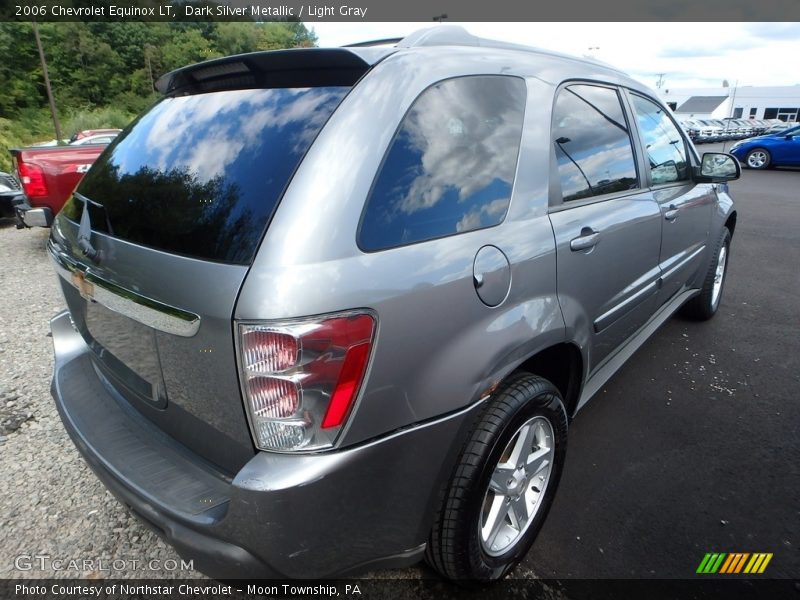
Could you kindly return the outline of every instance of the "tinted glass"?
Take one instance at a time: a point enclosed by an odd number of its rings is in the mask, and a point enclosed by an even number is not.
[[[683,138],[677,128],[665,113],[664,109],[651,101],[635,94],[631,96],[642,140],[642,144],[648,159],[653,184],[656,185],[686,180],[690,178],[685,144]]]
[[[561,90],[556,100],[552,132],[560,179],[563,200],[569,201],[638,188],[638,182],[630,136],[618,94],[613,89],[587,85],[573,85]]]
[[[390,148],[375,182],[363,216],[359,240],[362,249],[371,251],[404,245],[496,225],[503,220],[510,201],[522,130],[526,88],[523,79],[503,76],[481,76],[452,79],[439,83],[423,92],[406,115]]]
[[[139,244],[179,254],[229,263],[246,264],[251,262],[264,229],[291,175],[316,135],[348,90],[346,86],[296,89],[265,89],[226,91],[164,99],[135,123],[131,130],[116,139],[80,183],[78,191],[104,208],[90,207],[93,229]],[[78,222],[84,204],[73,198],[64,209],[66,217]]]

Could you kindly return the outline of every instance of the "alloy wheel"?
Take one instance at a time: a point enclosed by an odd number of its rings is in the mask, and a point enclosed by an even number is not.
[[[767,161],[767,156],[765,152],[760,150],[757,150],[750,153],[747,158],[747,163],[749,167],[756,168],[762,168],[766,165]]]
[[[716,307],[719,301],[724,279],[727,257],[727,247],[723,244],[720,249],[713,283],[711,301],[712,307]]]
[[[546,417],[537,416],[524,423],[510,440],[493,471],[484,497],[479,525],[481,545],[485,553],[491,556],[499,556],[508,552],[519,542],[538,513],[549,482],[554,458],[554,435],[552,426]]]

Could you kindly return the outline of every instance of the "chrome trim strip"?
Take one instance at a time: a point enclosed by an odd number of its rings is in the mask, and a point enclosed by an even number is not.
[[[198,332],[201,320],[199,315],[157,301],[117,285],[91,272],[88,267],[75,261],[56,248],[52,241],[48,241],[47,247],[49,255],[55,266],[57,273],[67,282],[78,290],[87,300],[94,301],[113,311],[159,331],[183,337],[192,337]]]
[[[583,388],[573,416],[578,412],[621,367],[682,304],[700,292],[696,289],[689,289],[680,293],[664,305],[634,334],[614,353],[607,357],[592,373]]]
[[[678,262],[668,270],[662,273],[661,281],[665,281],[688,263],[706,248],[705,243],[697,249],[693,252]]]
[[[612,308],[595,320],[593,324],[595,332],[598,333],[609,326],[627,312],[645,300],[658,289],[659,281],[658,279],[646,285],[640,290]]]

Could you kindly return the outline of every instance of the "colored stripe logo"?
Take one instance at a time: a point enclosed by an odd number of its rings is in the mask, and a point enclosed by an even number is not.
[[[773,557],[773,553],[706,553],[700,564],[697,568],[696,573],[701,574],[762,574]]]

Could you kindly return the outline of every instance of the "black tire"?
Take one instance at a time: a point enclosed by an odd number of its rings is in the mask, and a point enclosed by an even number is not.
[[[555,494],[564,464],[567,440],[567,415],[558,389],[546,379],[526,373],[519,372],[508,378],[494,393],[471,430],[438,510],[426,550],[426,561],[445,577],[462,583],[491,581],[501,578],[517,565],[530,548],[544,521]],[[551,424],[553,435],[553,452],[548,481],[530,523],[515,543],[502,555],[490,556],[483,548],[479,533],[484,502],[492,474],[506,448],[521,427],[534,417],[544,417]]]
[[[729,265],[731,233],[725,226],[715,248],[714,257],[710,264],[700,293],[685,304],[681,311],[684,316],[696,320],[709,320],[716,314],[720,304]],[[723,247],[725,251],[725,261],[719,293],[714,300],[713,292],[717,269],[720,259],[720,254]]]
[[[754,148],[746,154],[744,163],[748,168],[761,170],[769,168],[771,163],[771,156],[768,150],[761,148]],[[763,154],[766,160],[762,163],[753,159],[753,164],[751,164],[751,158],[758,154]]]

